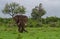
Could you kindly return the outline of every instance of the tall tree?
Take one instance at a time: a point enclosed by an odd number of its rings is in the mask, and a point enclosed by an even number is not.
[[[37,19],[39,20],[39,18],[40,20],[42,16],[46,14],[46,12],[42,6],[42,3],[40,3],[38,7],[37,5],[36,7],[32,9],[32,13],[31,14],[32,18]]]
[[[2,13],[8,14],[13,17],[14,15],[19,13],[20,14],[24,14],[25,12],[25,8],[23,6],[19,6],[19,4],[18,4],[14,2],[9,4],[7,3],[2,11],[4,12]]]

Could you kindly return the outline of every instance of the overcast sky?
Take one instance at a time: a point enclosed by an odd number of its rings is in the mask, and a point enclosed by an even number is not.
[[[9,15],[3,14],[1,10],[3,9],[5,4],[8,3],[15,2],[19,3],[19,4],[24,6],[26,9],[26,15],[29,16],[30,16],[32,8],[35,8],[33,7],[38,6],[39,3],[42,3],[44,8],[47,12],[43,17],[51,16],[55,16],[60,17],[60,0],[0,0],[0,17],[11,17]]]

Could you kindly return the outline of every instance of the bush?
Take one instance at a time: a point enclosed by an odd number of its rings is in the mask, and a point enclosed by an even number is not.
[[[50,27],[60,27],[60,22],[51,22],[50,25]]]
[[[35,27],[42,27],[44,25],[41,23],[37,23]]]
[[[56,23],[54,22],[50,22],[49,25],[50,23],[50,27],[56,27]]]
[[[33,27],[33,24],[31,23],[27,23],[29,24],[25,27]]]

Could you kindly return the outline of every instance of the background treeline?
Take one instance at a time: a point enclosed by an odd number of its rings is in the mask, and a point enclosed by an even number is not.
[[[60,27],[60,18],[56,17],[48,17],[46,18],[41,18],[40,21],[36,20],[31,18],[30,20],[29,18],[29,22],[28,26],[33,27]],[[41,19],[42,19],[42,20],[41,21]]]
[[[33,9],[32,7],[31,18],[28,19],[27,26],[30,27],[60,27],[60,18],[59,18],[55,16],[54,18],[54,16],[43,18],[41,17],[44,16],[47,12],[43,7],[41,2],[39,5],[34,7]],[[9,3],[11,4],[7,3],[2,11],[4,14],[9,14],[12,18],[4,18],[0,18],[0,27],[1,25],[4,26],[2,25],[6,26],[4,25],[9,26],[16,26],[16,24],[14,20],[12,19],[14,16],[18,14],[22,15],[25,14],[26,10],[26,8],[25,7],[18,4],[18,3],[12,2],[14,3]]]
[[[39,21],[32,18],[29,18],[28,20],[27,27],[60,27],[60,18],[56,17],[49,17],[45,18],[40,18],[43,20],[38,22]],[[14,20],[10,18],[0,18],[0,26],[16,26],[16,24]]]

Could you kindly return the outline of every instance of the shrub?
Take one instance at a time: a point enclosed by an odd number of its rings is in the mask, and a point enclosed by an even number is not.
[[[42,27],[44,25],[41,23],[37,23],[35,27]]]
[[[49,23],[50,27],[56,27],[56,23],[55,22],[51,22]]]
[[[60,22],[51,22],[50,25],[50,27],[60,27]]]

